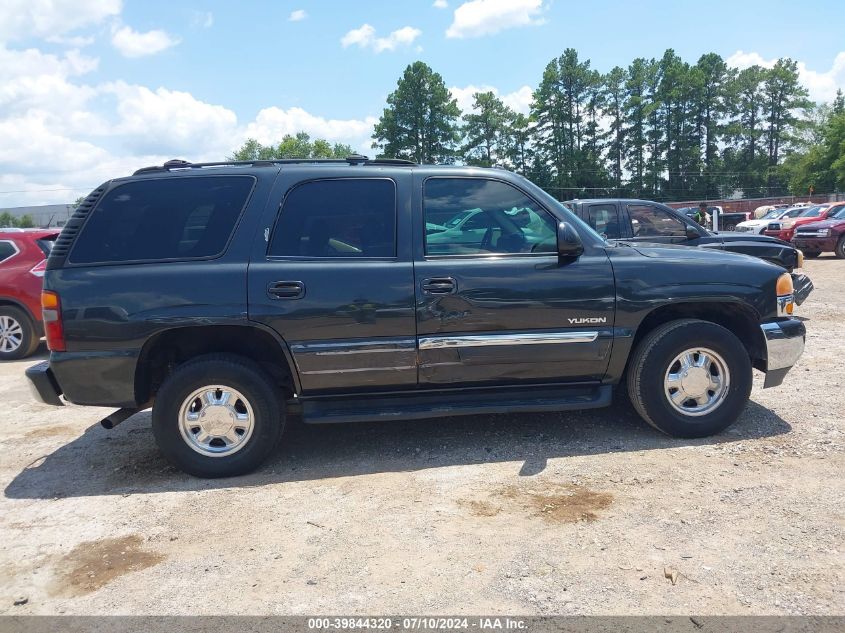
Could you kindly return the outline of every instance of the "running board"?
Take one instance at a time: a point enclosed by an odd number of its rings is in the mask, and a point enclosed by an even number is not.
[[[312,424],[360,422],[420,419],[468,415],[481,415],[532,412],[550,412],[591,409],[610,406],[612,397],[612,387],[607,385],[573,387],[511,389],[502,391],[481,390],[455,393],[445,392],[432,392],[424,394],[393,395],[316,399],[300,399],[301,412],[304,422]]]

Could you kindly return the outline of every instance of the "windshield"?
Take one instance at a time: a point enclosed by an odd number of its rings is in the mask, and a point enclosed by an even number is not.
[[[845,219],[845,207],[842,207],[837,211],[830,216],[829,217],[833,219]]]
[[[771,210],[761,217],[760,219],[772,219],[776,218],[780,215],[781,211],[777,210]]]
[[[820,206],[815,206],[807,209],[803,211],[800,215],[800,217],[816,217],[820,216],[823,208]]]

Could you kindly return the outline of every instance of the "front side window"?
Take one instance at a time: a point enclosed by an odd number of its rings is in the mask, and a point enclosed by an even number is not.
[[[70,262],[80,264],[208,258],[222,254],[252,190],[255,178],[247,176],[209,176],[140,180],[117,186],[106,194],[88,218],[71,252]]]
[[[9,240],[2,240],[0,243],[0,263],[10,258],[18,252],[17,248],[13,242]]]
[[[606,239],[617,239],[621,238],[621,234],[618,211],[616,205],[610,204],[594,204],[589,206],[588,211],[589,225],[598,233]]]
[[[681,220],[662,209],[649,205],[628,204],[628,210],[631,220],[634,237],[686,237],[686,225]]]
[[[348,258],[384,258],[396,256],[396,190],[394,182],[388,179],[335,179],[308,182],[298,185],[287,194],[274,230],[268,254],[272,256]]]
[[[435,224],[445,227],[445,230],[427,233],[425,250],[427,255],[480,255],[522,253],[556,253],[556,222],[539,204],[514,187],[504,182],[478,178],[431,178],[426,181],[424,189],[424,213],[426,225]]]

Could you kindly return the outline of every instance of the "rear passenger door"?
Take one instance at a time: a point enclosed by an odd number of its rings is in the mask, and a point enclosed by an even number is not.
[[[349,166],[317,178],[303,180],[303,176],[282,171],[264,216],[263,234],[258,237],[249,270],[249,319],[267,324],[286,340],[298,371],[303,392],[325,392],[335,390],[376,390],[416,386],[417,378],[415,338],[413,270],[410,254],[410,173],[349,178]]]

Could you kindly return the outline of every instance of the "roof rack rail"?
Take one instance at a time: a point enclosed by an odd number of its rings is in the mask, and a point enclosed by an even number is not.
[[[345,158],[299,158],[267,159],[232,161],[225,161],[194,163],[181,159],[172,159],[159,166],[151,166],[140,168],[132,174],[137,175],[153,172],[168,171],[176,169],[187,169],[226,166],[253,166],[257,167],[266,166],[301,164],[340,164],[363,165],[402,166],[414,166],[418,164],[406,159],[384,158],[371,159],[365,155],[355,154]]]

